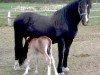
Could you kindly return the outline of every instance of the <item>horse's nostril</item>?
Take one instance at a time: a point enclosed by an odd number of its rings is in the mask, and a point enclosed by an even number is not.
[[[89,23],[89,20],[86,22]]]
[[[87,25],[89,21],[85,22],[87,21],[83,20],[81,21],[84,26],[88,26]]]

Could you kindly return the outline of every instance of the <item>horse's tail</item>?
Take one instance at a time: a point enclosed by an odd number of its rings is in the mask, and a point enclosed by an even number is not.
[[[26,56],[27,55],[26,53],[28,52],[24,50],[24,48],[23,48],[23,37],[24,37],[24,32],[23,31],[25,31],[23,30],[25,28],[22,26],[22,24],[20,24],[20,22],[17,20],[14,21],[14,36],[15,36],[15,60],[18,60],[19,61],[19,64],[21,66],[26,58],[28,57]],[[23,28],[22,27],[23,27]]]

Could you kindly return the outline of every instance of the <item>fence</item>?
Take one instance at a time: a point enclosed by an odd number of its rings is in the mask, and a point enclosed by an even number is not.
[[[13,19],[19,14],[17,14],[16,15],[12,13],[18,13],[29,12],[41,13],[45,13],[46,16],[48,11],[50,13],[51,12],[52,13],[56,11],[57,10],[44,10],[40,11],[38,10],[39,11],[0,11],[0,13],[5,13],[6,12],[6,16],[2,15],[0,15],[0,19],[6,19],[7,22],[4,22],[9,26],[11,26],[13,22]]]
[[[11,26],[15,17],[19,14],[17,13],[28,12],[32,12],[41,13],[45,13],[45,15],[49,12],[50,13],[52,13],[58,10],[42,10],[28,11],[17,11],[11,10],[7,11],[3,10],[4,11],[0,11],[0,13],[5,13],[6,15],[7,16],[0,14],[0,19],[5,19],[0,22],[4,21],[3,22],[3,24],[5,24],[9,26]],[[91,12],[99,12],[100,10],[100,9],[94,9],[96,10],[91,10]],[[90,18],[99,18],[100,16],[90,16]],[[16,13],[18,14],[13,14]]]

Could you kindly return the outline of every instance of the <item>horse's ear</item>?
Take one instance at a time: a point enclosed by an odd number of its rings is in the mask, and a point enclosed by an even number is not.
[[[92,8],[92,0],[90,0],[90,8]]]
[[[88,5],[89,3],[89,7],[92,8],[92,0],[86,0],[87,2]]]

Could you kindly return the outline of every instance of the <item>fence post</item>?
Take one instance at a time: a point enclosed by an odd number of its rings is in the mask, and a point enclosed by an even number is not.
[[[11,11],[8,11],[8,16],[7,14],[8,22],[8,26],[11,26]]]

